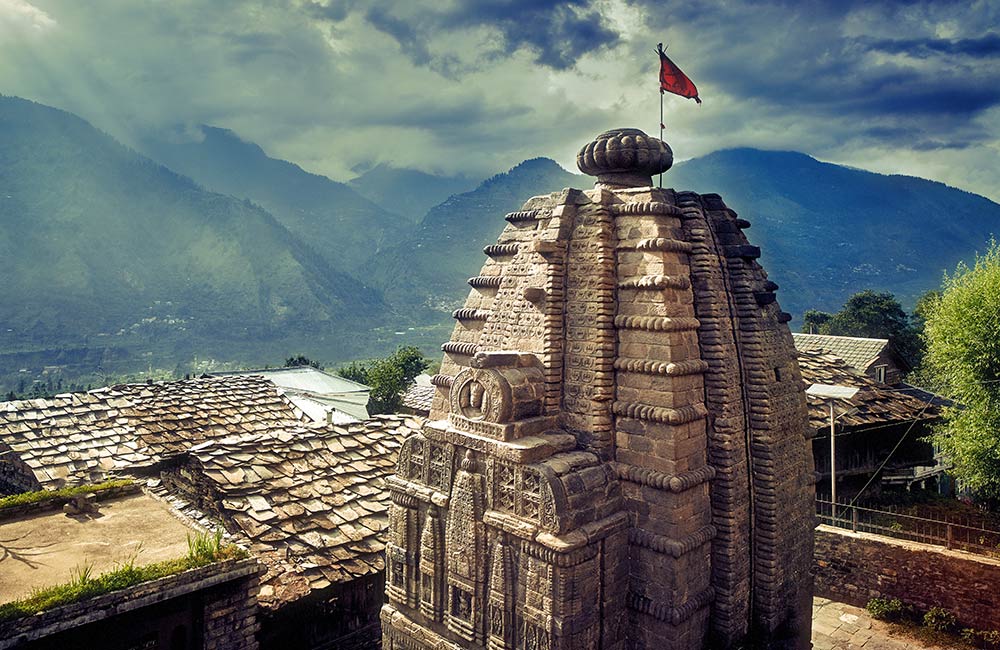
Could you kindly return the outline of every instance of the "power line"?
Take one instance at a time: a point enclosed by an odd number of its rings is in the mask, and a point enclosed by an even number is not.
[[[851,501],[849,505],[853,506],[856,502],[858,498],[876,478],[906,438],[910,431],[917,422],[914,420],[900,438],[896,445],[890,452],[880,466],[872,475],[866,483]],[[921,412],[917,417],[919,418],[926,409],[932,404],[928,401]]]

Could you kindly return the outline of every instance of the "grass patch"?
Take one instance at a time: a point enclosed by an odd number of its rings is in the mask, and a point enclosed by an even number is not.
[[[199,533],[188,537],[188,556],[143,566],[135,566],[135,554],[111,571],[93,577],[93,564],[84,564],[73,569],[69,583],[34,590],[29,597],[0,605],[0,621],[18,618],[126,588],[224,560],[247,558],[249,553],[235,545],[223,543],[221,530],[215,534]]]
[[[889,623],[891,633],[893,637],[909,638],[919,643],[919,646],[928,647],[949,648],[955,650],[978,650],[987,647],[974,642],[970,639],[966,639],[953,632],[947,632],[938,630],[912,622],[901,622]]]
[[[131,485],[133,481],[129,479],[111,480],[96,484],[66,487],[56,490],[41,490],[0,497],[0,510],[12,507],[42,502],[54,499],[71,497],[92,492],[99,492],[110,489]]]

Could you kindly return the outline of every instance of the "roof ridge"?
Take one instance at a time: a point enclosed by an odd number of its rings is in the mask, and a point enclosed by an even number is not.
[[[839,335],[792,332],[793,337],[799,337],[797,336],[805,337],[828,338],[863,341],[881,342],[888,343],[890,339],[886,338],[860,337]]]

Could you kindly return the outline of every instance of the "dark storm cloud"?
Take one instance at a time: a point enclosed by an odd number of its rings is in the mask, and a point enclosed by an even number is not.
[[[889,39],[874,41],[867,44],[870,49],[889,53],[904,54],[921,57],[933,57],[940,54],[958,55],[979,58],[993,59],[1000,58],[1000,34],[991,33],[975,38],[964,38],[952,39],[934,38],[912,39]]]
[[[527,47],[532,52],[537,63],[555,69],[567,69],[582,54],[615,45],[620,36],[607,26],[600,13],[590,6],[590,0],[464,0],[452,3],[442,8],[431,6],[415,8],[411,0],[358,2],[354,0],[332,0],[326,4],[315,2],[310,7],[314,15],[339,23],[355,12],[360,12],[371,25],[394,38],[402,47],[403,52],[418,64],[429,64],[437,68],[456,69],[456,58],[452,55],[434,55],[429,46],[444,33],[480,27],[495,30],[499,38],[480,51],[481,56],[489,61]]]
[[[229,128],[273,155],[344,181],[354,165],[383,162],[438,171],[490,175],[532,156],[547,155],[569,166],[585,135],[623,124],[657,128],[656,42],[664,41],[673,60],[699,85],[703,106],[667,96],[667,136],[680,158],[736,146],[800,150],[826,160],[891,172],[925,175],[999,198],[1000,100],[1000,5],[999,1],[883,0],[179,0],[152,3],[131,0],[0,0],[0,83],[5,91],[73,111],[124,140],[185,125],[209,123]]]
[[[650,25],[676,35],[700,80],[740,102],[752,101],[767,105],[774,115],[810,113],[840,118],[922,120],[954,124],[972,119],[1000,105],[1000,34],[991,31],[999,18],[996,3],[973,3],[963,6],[932,2],[780,2],[726,3],[681,3],[669,6],[652,2],[645,5]],[[957,34],[947,38],[934,36],[942,28]],[[911,37],[895,38],[895,33],[908,33]],[[681,28],[674,21],[679,15],[684,21]]]

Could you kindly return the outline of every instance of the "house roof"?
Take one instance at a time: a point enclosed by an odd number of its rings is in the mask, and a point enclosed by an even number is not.
[[[797,333],[792,333],[796,349],[800,351],[820,351],[830,353],[838,357],[854,368],[863,371],[867,371],[869,366],[885,349],[889,344],[889,339],[851,337]]]
[[[413,411],[422,414],[428,414],[431,408],[436,389],[435,385],[424,385],[416,383],[412,383],[405,392],[402,397],[402,404]]]
[[[214,376],[260,376],[283,388],[299,390],[322,394],[335,394],[355,392],[370,392],[371,387],[310,366],[297,366],[293,367],[213,373]]]
[[[125,473],[160,462],[205,441],[233,435],[258,433],[301,420],[301,412],[281,394],[272,383],[258,376],[236,376],[113,386],[84,393],[66,394],[47,399],[19,400],[0,404],[0,451],[12,451],[33,474],[42,489],[55,489],[67,485],[99,482],[114,473]]]
[[[255,375],[263,377],[282,389],[285,395],[316,422],[331,420],[336,423],[345,423],[369,418],[366,408],[371,388],[365,385],[310,366],[297,366],[295,367],[216,373],[212,376],[244,376]]]
[[[422,426],[422,419],[411,416],[379,416],[369,421],[344,426],[329,424],[294,427],[265,434],[247,434],[209,442],[191,450],[190,473],[202,503],[225,521],[230,532],[247,539],[251,551],[268,566],[259,600],[266,606],[276,606],[327,586],[381,571],[384,567],[383,553],[388,522],[389,494],[383,480],[393,473],[401,441]],[[171,499],[187,510],[185,514],[197,520],[204,514],[175,494]]]
[[[938,406],[896,389],[888,388],[864,375],[844,360],[834,355],[821,352],[800,350],[798,356],[803,381],[807,386],[814,383],[838,385],[859,388],[858,392],[853,398],[836,400],[838,413],[857,408],[855,413],[844,414],[837,419],[843,426],[861,429],[882,425],[919,420],[933,420],[941,415]],[[817,430],[829,426],[829,404],[825,399],[808,398],[808,404],[810,425]]]

